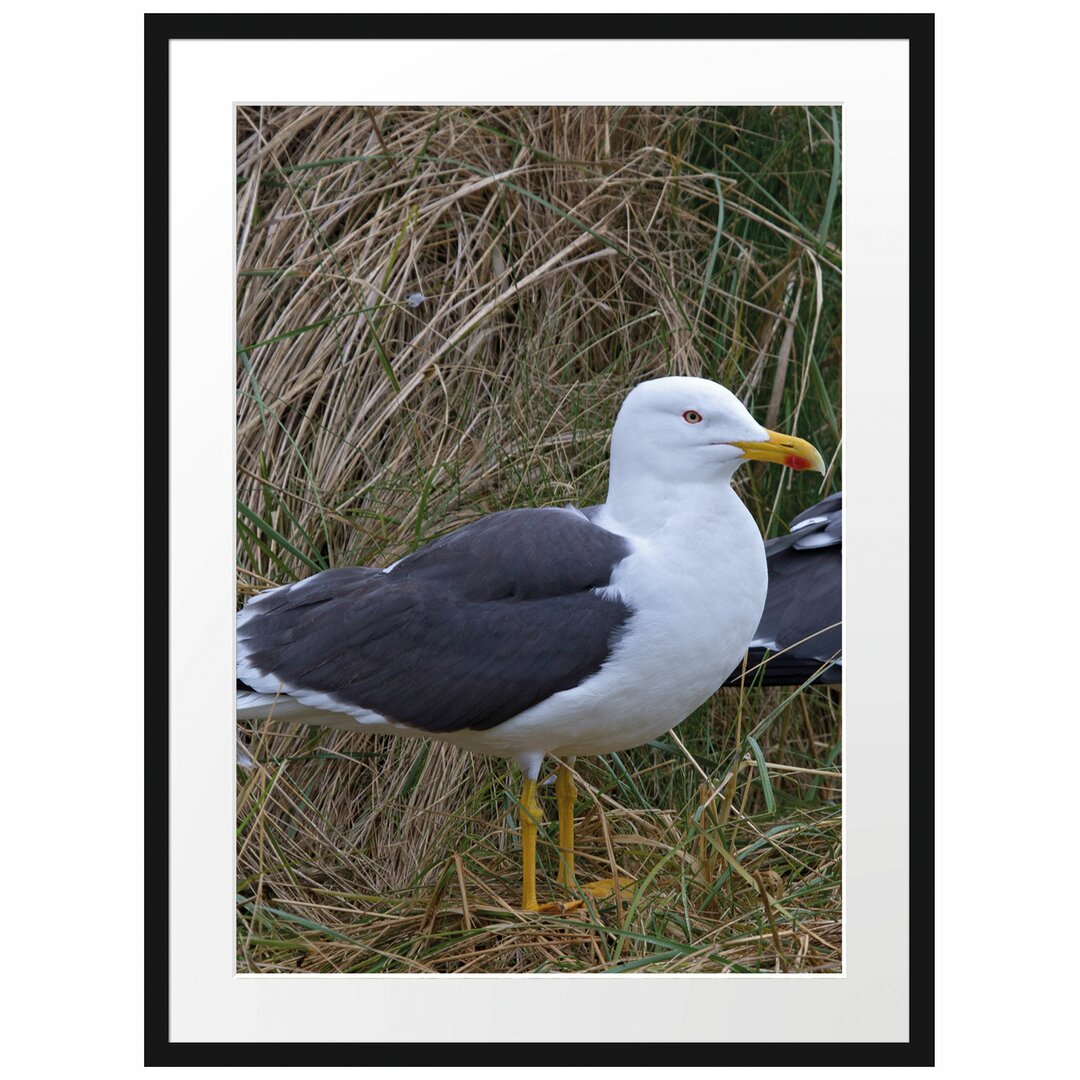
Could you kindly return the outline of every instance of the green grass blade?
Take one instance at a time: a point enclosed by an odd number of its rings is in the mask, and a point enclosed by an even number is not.
[[[748,736],[747,741],[757,764],[760,782],[765,800],[767,813],[771,815],[776,812],[776,802],[765,758],[759,743],[754,737]]]
[[[238,512],[266,535],[276,542],[284,549],[301,561],[311,569],[318,572],[327,568],[321,560],[317,561],[304,554],[257,514],[238,499],[237,504]]]
[[[841,170],[841,152],[839,122],[835,106],[831,106],[831,116],[833,139],[833,157],[830,184],[818,235],[818,252],[823,251],[828,235],[836,199],[839,189]]]

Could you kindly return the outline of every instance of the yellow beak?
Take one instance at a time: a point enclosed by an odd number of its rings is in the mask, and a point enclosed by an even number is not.
[[[824,474],[825,464],[821,455],[809,442],[799,438],[768,430],[768,440],[761,442],[732,442],[731,445],[743,450],[746,458],[781,464],[796,470],[805,470],[812,469]]]

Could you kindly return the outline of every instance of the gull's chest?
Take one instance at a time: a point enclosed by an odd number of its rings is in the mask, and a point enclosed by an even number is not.
[[[634,611],[620,658],[629,662],[629,668],[668,685],[681,681],[687,697],[709,696],[736,666],[756,630],[767,592],[767,571],[763,543],[749,514],[745,520],[722,524],[668,544],[662,536],[655,543],[643,544],[627,559],[612,584]]]

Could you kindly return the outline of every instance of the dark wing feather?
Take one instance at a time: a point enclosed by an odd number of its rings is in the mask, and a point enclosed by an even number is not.
[[[842,495],[838,492],[798,515],[792,522],[793,532],[765,543],[769,580],[767,601],[753,641],[771,643],[770,648],[752,646],[748,653],[747,669],[764,661],[764,666],[747,677],[764,685],[799,685],[830,664],[815,681],[825,683],[842,682],[841,654],[842,582]],[[741,668],[728,678],[728,685],[740,682]]]
[[[631,551],[626,540],[598,527],[574,510],[525,508],[492,515],[436,541],[396,564],[389,572],[360,568],[333,570],[251,602],[255,606],[238,631],[238,644],[247,664],[289,688],[328,694],[347,707],[369,709],[397,722],[432,732],[492,728],[557,692],[577,685],[600,668],[631,612],[622,602],[598,596],[594,590],[609,583],[614,567]]]

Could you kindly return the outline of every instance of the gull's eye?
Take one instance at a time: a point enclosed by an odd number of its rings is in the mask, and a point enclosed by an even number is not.
[[[687,410],[682,415],[683,418],[687,423],[694,424],[701,422],[703,418],[700,413],[694,410]]]

